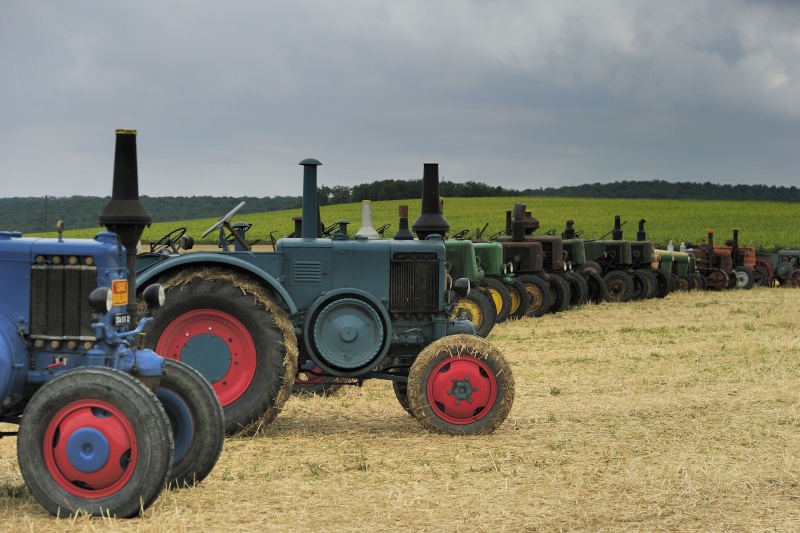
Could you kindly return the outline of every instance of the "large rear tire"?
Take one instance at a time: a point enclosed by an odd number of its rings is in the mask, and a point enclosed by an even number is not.
[[[568,271],[566,274],[570,290],[570,298],[569,307],[572,308],[585,304],[588,300],[589,290],[588,284],[585,278],[579,274],[573,271]]]
[[[558,275],[554,273],[550,273],[550,287],[551,295],[549,312],[553,313],[562,312],[568,309],[570,300],[570,288],[568,282]]]
[[[515,277],[507,284],[511,297],[511,306],[509,318],[514,319],[520,319],[524,317],[529,303],[530,297],[524,285]]]
[[[595,271],[592,269],[588,268],[582,271],[582,275],[585,277],[589,290],[588,301],[597,304],[605,301],[609,301],[604,282],[601,276]]]
[[[512,407],[514,395],[514,381],[510,366],[498,349],[483,339],[475,336],[459,334],[443,337],[424,348],[412,365],[409,375],[407,391],[411,412],[424,428],[440,433],[449,434],[484,435],[493,432],[506,418]]]
[[[486,277],[484,280],[484,285],[487,290],[491,300],[495,306],[497,323],[503,322],[508,319],[511,310],[512,298],[509,290],[503,282],[496,278]]]
[[[222,451],[225,436],[223,410],[216,395],[210,385],[197,370],[179,362],[168,359],[165,362],[165,369],[156,395],[167,413],[173,435],[174,449],[172,472],[168,484],[170,488],[181,488],[197,484],[207,477],[215,465]]]
[[[26,406],[19,429],[17,447],[19,466],[25,482],[34,498],[53,515],[60,516],[83,512],[93,515],[125,518],[137,515],[151,504],[165,487],[173,460],[173,440],[166,412],[153,393],[141,382],[121,371],[103,367],[81,367],[63,373],[40,387]]]
[[[551,299],[549,286],[543,279],[538,276],[530,274],[524,274],[515,278],[524,286],[529,297],[525,315],[529,317],[540,317],[547,313],[549,309]]]
[[[603,276],[603,280],[606,291],[607,301],[612,302],[629,302],[633,295],[634,287],[632,278],[625,271],[609,271]]]
[[[291,324],[285,312],[266,289],[245,275],[220,269],[199,268],[185,270],[160,281],[167,292],[166,303],[154,316],[144,343],[165,358],[179,360],[198,370],[214,389],[223,407],[226,434],[251,433],[274,420],[291,394],[297,368],[297,341]]]
[[[490,333],[494,326],[496,318],[496,311],[493,302],[479,290],[472,290],[465,296],[457,296],[453,291],[451,294],[451,301],[454,305],[453,309],[451,313],[451,317],[455,317],[462,316],[473,323],[476,328],[476,334],[481,337],[485,337]]]

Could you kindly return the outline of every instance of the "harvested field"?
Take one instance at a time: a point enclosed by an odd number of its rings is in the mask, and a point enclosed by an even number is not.
[[[761,288],[749,291],[675,293],[662,300],[582,307],[568,312],[498,325],[489,338],[509,359],[516,377],[516,401],[507,421],[494,434],[484,437],[451,437],[428,434],[398,405],[390,384],[371,380],[361,388],[349,387],[330,398],[295,397],[260,438],[228,438],[220,462],[202,486],[164,493],[140,519],[51,518],[27,493],[16,463],[16,437],[0,439],[0,519],[6,531],[379,531],[628,531],[791,531],[800,528],[800,296],[799,291]]]

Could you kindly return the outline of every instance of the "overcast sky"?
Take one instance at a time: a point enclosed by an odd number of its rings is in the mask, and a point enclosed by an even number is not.
[[[796,185],[800,183],[800,2],[792,0],[553,1],[317,0],[258,1],[82,0],[1,0],[0,11],[0,196],[111,195],[115,129],[138,129],[139,193],[148,196],[192,195],[269,196],[302,194],[302,158],[318,158],[320,185],[348,186],[386,179],[422,179],[423,163],[438,163],[442,179],[457,182],[476,181],[519,189],[629,180],[665,180],[739,184]]]

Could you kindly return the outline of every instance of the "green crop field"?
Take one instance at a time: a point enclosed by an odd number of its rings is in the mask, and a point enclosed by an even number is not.
[[[635,239],[639,220],[645,218],[648,239],[665,247],[670,239],[677,249],[681,241],[699,242],[705,240],[707,229],[714,229],[718,245],[731,238],[734,227],[740,229],[740,245],[754,246],[761,251],[769,251],[779,248],[800,248],[800,204],[777,202],[748,202],[681,200],[591,199],[524,197],[503,197],[499,198],[446,198],[443,212],[451,227],[450,234],[467,229],[473,237],[476,230],[489,223],[484,235],[489,236],[505,228],[505,210],[511,210],[516,202],[524,203],[541,224],[538,234],[553,229],[560,235],[567,219],[574,219],[576,231],[583,230],[582,237],[586,239],[600,238],[612,229],[615,215],[619,215],[624,223],[624,238]],[[294,228],[292,217],[302,214],[300,209],[255,214],[236,215],[233,220],[253,224],[247,239],[269,243],[270,233],[277,238],[290,234]],[[219,213],[209,213],[209,218],[187,221],[155,221],[142,235],[143,242],[156,240],[176,227],[184,226],[197,243],[216,244],[217,232],[201,240],[200,235],[236,205],[219,205]],[[409,224],[419,216],[422,201],[415,199],[404,201],[380,201],[372,203],[373,227],[391,224],[384,235],[391,237],[397,230],[399,205],[409,205]],[[325,206],[321,210],[322,220],[327,226],[341,219],[350,220],[349,232],[352,236],[361,226],[361,203]],[[98,231],[94,228],[65,231],[66,237],[91,237]]]

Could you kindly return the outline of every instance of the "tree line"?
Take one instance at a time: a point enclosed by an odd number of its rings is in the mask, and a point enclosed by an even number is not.
[[[633,198],[800,202],[800,190],[795,186],[788,187],[757,185],[724,185],[709,183],[653,181],[621,181],[603,184],[597,183],[572,186],[517,190],[471,181],[460,183],[445,181],[440,182],[440,194],[444,197],[502,197],[525,196],[593,198]],[[59,197],[32,197],[0,198],[0,230],[19,231],[26,233],[53,231],[57,220],[63,220],[69,229],[98,228],[98,217],[111,197],[83,196]],[[247,203],[241,210],[241,214],[265,212],[299,208],[303,200],[298,196],[256,197],[220,197],[204,196],[182,197],[152,197],[141,195],[140,199],[152,216],[154,222],[167,222],[219,217],[243,200]],[[421,198],[422,179],[414,180],[382,180],[350,187],[340,186],[318,188],[319,205],[345,204],[363,201],[402,200]]]

